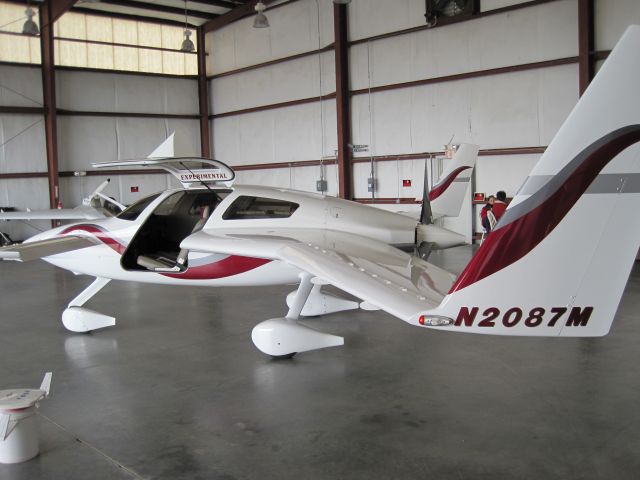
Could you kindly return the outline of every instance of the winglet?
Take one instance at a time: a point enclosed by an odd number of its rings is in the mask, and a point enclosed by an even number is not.
[[[46,372],[40,387],[40,391],[41,390],[45,392],[45,397],[48,397],[50,392],[50,388],[52,379],[52,372]]]

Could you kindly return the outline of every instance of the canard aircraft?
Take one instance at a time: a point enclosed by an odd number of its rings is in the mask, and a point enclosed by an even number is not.
[[[92,221],[67,225],[44,232],[0,252],[2,258],[24,260],[40,258],[75,273],[91,275],[97,279],[68,305],[62,316],[63,324],[71,331],[84,332],[115,325],[115,318],[87,309],[82,306],[113,279],[177,285],[222,286],[249,286],[300,283],[299,290],[286,297],[290,308],[287,321],[294,322],[301,315],[318,315],[360,308],[377,308],[370,304],[347,300],[322,292],[320,280],[288,263],[242,253],[213,252],[184,248],[181,243],[198,232],[216,230],[232,241],[237,232],[239,240],[255,235],[260,239],[284,240],[287,234],[292,242],[336,235],[338,241],[371,241],[411,250],[417,245],[423,257],[433,248],[446,248],[464,243],[464,236],[430,223],[429,204],[437,217],[457,215],[463,205],[478,151],[477,145],[462,144],[448,163],[439,181],[428,194],[421,222],[406,216],[332,197],[278,188],[234,185],[234,171],[221,162],[209,159],[173,157],[173,134],[146,159],[95,164],[96,168],[139,167],[160,168],[175,176],[183,186],[141,199],[115,216],[107,217],[97,210],[89,217],[74,217]],[[310,345],[321,343],[315,348],[343,342],[341,338],[319,333],[295,323],[295,331],[313,337]],[[37,218],[61,218],[53,211],[40,213]],[[102,196],[98,190],[83,202],[88,210],[91,200]],[[291,354],[281,354],[261,347],[275,356]],[[296,351],[309,350],[302,344]]]
[[[277,357],[343,344],[343,338],[314,330],[298,322],[300,315],[316,315],[355,308],[380,309],[415,326],[450,331],[502,335],[583,337],[608,334],[640,243],[640,222],[635,220],[640,199],[640,100],[637,89],[640,82],[640,26],[627,30],[532,171],[499,222],[459,277],[400,249],[399,245],[429,241],[443,248],[449,238],[443,229],[343,200],[283,189],[229,186],[234,172],[219,163],[207,163],[210,168],[200,170],[202,160],[146,160],[147,164],[173,169],[186,185],[214,179],[216,184],[170,191],[143,199],[112,219],[67,226],[38,235],[20,247],[4,249],[2,255],[23,258],[38,256],[59,267],[97,277],[93,284],[72,301],[62,318],[66,327],[77,332],[114,324],[114,318],[82,308],[82,304],[112,279],[171,284],[240,286],[300,283],[296,292],[288,295],[289,312],[283,317],[262,321],[252,331],[252,341],[264,353]],[[362,301],[349,302],[327,295],[319,288],[329,283]]]

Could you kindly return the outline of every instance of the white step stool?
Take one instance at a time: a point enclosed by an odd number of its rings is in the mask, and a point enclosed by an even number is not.
[[[0,391],[0,463],[10,464],[24,462],[39,454],[39,440],[35,412],[39,401],[45,398],[49,395],[52,372],[47,372],[39,389],[17,389]]]

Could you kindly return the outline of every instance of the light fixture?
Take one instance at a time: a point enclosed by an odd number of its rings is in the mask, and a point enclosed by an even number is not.
[[[193,42],[190,38],[192,34],[191,30],[188,29],[188,19],[187,4],[187,0],[185,0],[185,20],[184,39],[181,46],[180,50],[183,52],[195,52],[195,46]]]
[[[265,5],[262,1],[258,1],[254,8],[257,13],[254,19],[253,28],[265,28],[269,27],[269,22],[267,18],[263,13],[266,9]]]
[[[195,50],[195,46],[193,42],[190,38],[192,34],[191,30],[185,29],[184,32],[184,39],[182,43],[180,51],[185,52],[194,52]]]
[[[352,2],[350,1],[352,0],[333,0],[334,5],[335,4],[342,5],[346,5]]]
[[[32,7],[28,3],[28,7],[25,11],[27,18],[23,26],[22,32],[24,35],[28,35],[35,36],[39,35],[39,28],[33,19],[36,14]]]

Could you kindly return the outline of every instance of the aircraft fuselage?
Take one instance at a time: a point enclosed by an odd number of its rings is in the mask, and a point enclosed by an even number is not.
[[[116,217],[66,225],[32,237],[28,242],[66,235],[92,236],[97,245],[46,257],[47,262],[75,273],[110,279],[173,285],[230,286],[274,285],[297,283],[300,270],[279,261],[242,256],[189,252],[183,272],[164,272],[152,271],[138,264],[141,257],[168,258],[179,257],[180,241],[199,229],[216,231],[227,228],[263,229],[267,233],[270,228],[317,229],[319,236],[325,229],[357,234],[393,245],[409,245],[414,243],[417,222],[412,218],[341,199],[303,192],[258,186],[237,186],[233,188],[198,189],[179,189],[166,191],[149,200],[143,199]],[[208,218],[202,218],[206,206]]]

